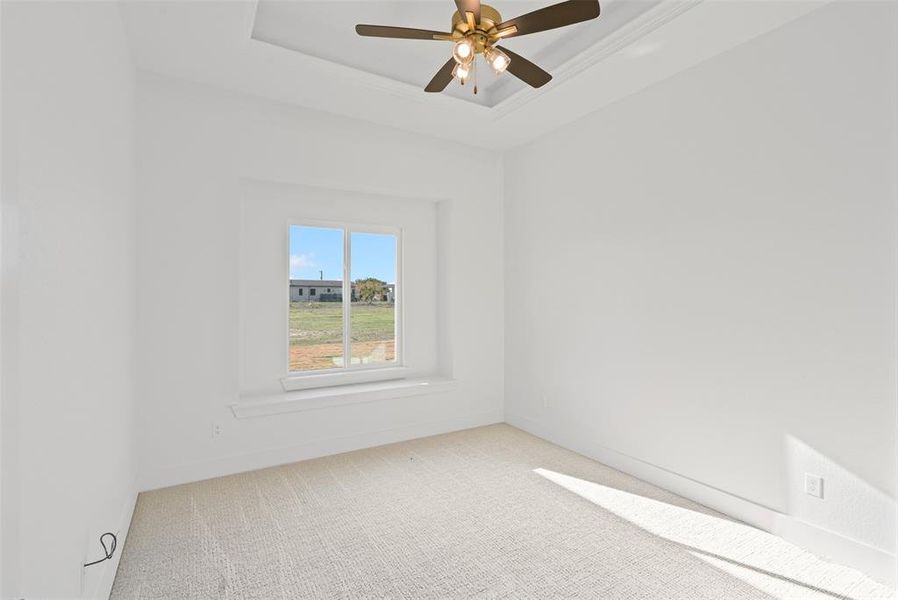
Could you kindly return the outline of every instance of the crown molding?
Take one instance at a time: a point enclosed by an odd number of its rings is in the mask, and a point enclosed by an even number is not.
[[[701,0],[652,0],[652,5],[639,14],[627,13],[590,45],[552,69],[556,80],[542,88],[499,89],[485,90],[486,100],[504,98],[491,106],[446,94],[426,94],[417,85],[250,37],[259,1],[234,3],[177,3],[161,11],[156,3],[126,3],[123,15],[135,65],[143,70],[288,104],[492,151],[513,148],[594,111],[615,100],[727,50],[798,17],[831,0],[803,0],[799,2],[705,2]],[[206,25],[208,35],[199,41],[193,32]],[[635,61],[653,48],[663,45],[663,51]],[[563,48],[554,47],[557,57]]]
[[[304,62],[314,65],[323,71],[332,71],[335,76],[354,79],[357,83],[371,90],[418,104],[433,104],[434,97],[445,108],[457,110],[466,110],[473,113],[487,111],[492,108],[487,105],[444,94],[426,94],[421,87],[386,76],[373,73],[369,71],[317,56],[254,37],[255,25],[261,0],[253,0],[251,14],[246,31],[246,37],[253,46],[269,48],[269,52],[287,53],[283,56],[301,57]]]
[[[288,48],[250,36],[249,43],[255,52],[272,56],[278,55],[295,60],[299,59],[307,65],[313,66],[319,71],[339,79],[349,80],[369,90],[417,104],[440,105],[444,108],[484,113],[490,111],[491,107],[443,94],[426,94],[420,87],[392,78]]]
[[[638,41],[653,31],[700,4],[704,0],[666,0],[599,40],[553,69],[553,84],[539,89],[523,88],[493,105],[483,104],[444,94],[424,94],[420,87],[389,77],[319,57],[258,38],[253,37],[254,24],[260,0],[255,0],[247,33],[250,42],[257,48],[266,48],[262,52],[286,53],[282,56],[301,57],[302,61],[336,77],[351,79],[356,83],[370,90],[416,104],[439,105],[442,109],[467,111],[468,116],[493,121],[501,119],[543,95],[552,93],[561,84],[622,49]]]

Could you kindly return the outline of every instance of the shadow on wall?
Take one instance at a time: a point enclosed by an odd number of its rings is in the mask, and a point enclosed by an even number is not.
[[[750,585],[761,592],[780,599],[863,600],[898,599],[896,592],[855,570],[821,560],[778,537],[723,516],[698,512],[539,467],[535,473],[634,525],[654,535],[677,545],[697,559]]]
[[[894,554],[898,545],[896,534],[898,527],[898,505],[892,497],[801,440],[791,435],[785,435],[785,441],[787,506],[788,514],[803,521],[823,527],[877,548],[885,548]],[[822,498],[814,497],[805,491],[805,474],[822,477]]]

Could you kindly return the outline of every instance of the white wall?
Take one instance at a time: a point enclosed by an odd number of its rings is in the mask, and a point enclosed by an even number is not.
[[[134,498],[132,455],[132,359],[136,312],[135,200],[133,190],[134,77],[117,8],[110,3],[2,3],[3,164],[2,213],[2,367],[3,431],[2,462],[3,598],[82,598],[82,561],[103,556],[97,539],[103,531],[118,531],[129,518]],[[87,569],[83,585],[84,598],[107,596],[117,560]]]
[[[138,78],[139,281],[139,404],[137,422],[141,487],[145,489],[502,420],[503,384],[503,307],[501,159],[487,152],[381,127],[141,72]],[[253,211],[252,201],[240,201],[247,180],[335,190],[377,203],[376,195],[436,204],[438,245],[447,249],[437,259],[442,281],[438,283],[441,336],[437,341],[440,372],[449,372],[460,384],[452,393],[402,398],[243,420],[234,419],[227,407],[239,399],[241,391],[240,266],[241,211]],[[319,209],[298,199],[294,219]],[[465,173],[477,188],[467,191],[457,178]],[[270,198],[259,196],[259,211],[267,211]],[[222,425],[222,436],[212,439],[213,422]],[[270,236],[286,235],[280,223]]]
[[[880,569],[894,570],[896,476],[896,218],[898,41],[895,2],[837,2],[509,153],[505,164],[506,348],[506,419],[565,445],[625,465],[654,465],[659,478],[670,472],[840,535],[881,551]],[[803,494],[805,471],[825,476],[825,501]],[[562,283],[576,288],[569,294],[556,293]]]
[[[895,552],[896,440],[896,118],[896,5],[838,2],[505,156],[145,73],[137,76],[136,116],[133,77],[115,6],[99,3],[17,5],[3,2],[2,361],[2,596],[76,597],[82,594],[80,561],[98,556],[97,536],[128,521],[136,471],[144,489],[501,420],[504,400],[507,420],[573,448],[635,459],[891,554]],[[349,405],[236,421],[226,407],[240,398],[246,340],[240,331],[240,240],[248,203],[233,192],[248,181],[368,198],[378,208],[377,196],[426,203],[436,215],[437,364],[460,384],[450,393]],[[88,571],[83,594],[103,596],[115,567],[112,562]],[[805,470],[826,477],[826,501],[801,494]],[[132,194],[135,132],[137,137],[137,207]],[[298,201],[296,217],[312,209]]]

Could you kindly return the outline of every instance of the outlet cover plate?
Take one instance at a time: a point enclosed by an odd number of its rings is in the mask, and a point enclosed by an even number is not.
[[[805,473],[805,491],[808,495],[822,499],[823,499],[823,486],[824,482],[821,476]]]

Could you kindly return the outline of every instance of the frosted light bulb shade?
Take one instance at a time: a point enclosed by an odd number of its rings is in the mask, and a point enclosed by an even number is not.
[[[453,76],[454,76],[464,83],[470,75],[470,67],[466,64],[459,63],[454,67],[453,72]]]
[[[469,63],[473,60],[475,52],[473,43],[468,39],[466,38],[459,41],[454,45],[453,52],[453,56],[458,64],[465,64]]]
[[[504,73],[510,63],[510,59],[507,54],[506,54],[500,50],[493,48],[489,48],[485,53],[485,57],[493,70],[498,74]]]

